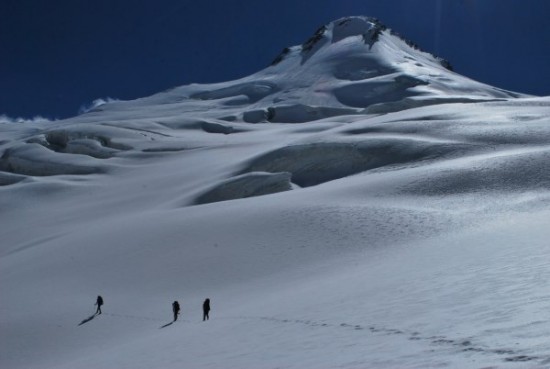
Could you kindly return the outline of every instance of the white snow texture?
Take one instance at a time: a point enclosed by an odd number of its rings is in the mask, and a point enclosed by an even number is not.
[[[134,101],[109,101],[71,119],[47,122],[33,121],[14,123],[0,119],[0,368],[301,368],[537,368],[550,366],[550,98],[528,96],[481,84],[448,70],[444,61],[417,49],[372,18],[352,17],[331,22],[302,45],[287,48],[268,68],[240,80],[216,84],[184,86]],[[206,297],[213,301],[209,321],[202,322],[201,304]],[[171,325],[173,300],[182,306],[181,318]],[[96,295],[104,296],[103,314],[94,316]]]

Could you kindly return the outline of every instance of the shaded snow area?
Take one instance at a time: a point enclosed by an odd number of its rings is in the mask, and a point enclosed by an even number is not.
[[[49,122],[0,122],[0,368],[57,368],[550,368],[550,98],[529,97],[481,84],[446,69],[447,63],[417,49],[371,18],[351,17],[325,25],[302,45],[288,48],[268,68],[241,80],[217,84],[185,86],[134,101],[112,101],[71,119]],[[210,320],[203,323],[201,305],[205,298],[211,298]],[[171,303],[176,299],[182,307],[180,318],[172,323]],[[94,315],[97,294],[105,299],[102,315]]]

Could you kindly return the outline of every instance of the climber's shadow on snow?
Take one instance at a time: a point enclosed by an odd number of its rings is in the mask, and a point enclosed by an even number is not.
[[[170,322],[160,327],[160,329],[167,327],[173,324],[175,322],[173,321],[171,322]]]
[[[78,325],[79,326],[83,325],[84,324],[89,322],[95,318],[98,314],[94,314],[85,319],[81,321]]]

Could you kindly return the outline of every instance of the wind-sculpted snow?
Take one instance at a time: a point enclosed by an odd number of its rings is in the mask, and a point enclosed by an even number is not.
[[[30,143],[13,147],[5,150],[0,158],[0,170],[17,174],[35,176],[47,176],[65,174],[73,174],[77,175],[86,174],[100,173],[105,171],[106,167],[85,156],[79,155],[76,159],[72,155],[54,152],[47,149],[43,146],[35,143]]]
[[[383,103],[374,104],[365,109],[365,112],[371,114],[383,114],[402,111],[404,110],[427,106],[442,104],[458,103],[459,104],[463,103],[467,104],[488,101],[485,99],[479,99],[467,97],[429,97],[423,98],[407,97],[400,100]]]
[[[232,105],[239,105],[249,103],[254,103],[271,94],[278,89],[275,84],[267,82],[251,82],[249,83],[238,84],[216,90],[206,91],[193,94],[190,98],[204,100],[214,100],[232,98],[237,98],[242,95],[246,97],[246,100],[230,100],[225,102],[225,104]]]
[[[50,131],[42,135],[29,139],[27,143],[37,143],[53,151],[58,152],[72,154],[82,154],[101,159],[109,158],[115,155],[119,150],[115,149],[110,143],[110,139],[105,136],[100,136],[88,134],[84,132],[72,131],[73,132],[60,130],[61,131]],[[128,147],[114,145],[120,148],[128,149]]]
[[[294,368],[524,368],[546,367],[550,362],[549,290],[550,144],[550,98],[534,98],[484,85],[447,70],[441,60],[417,49],[371,18],[351,17],[327,24],[302,45],[287,48],[269,68],[237,81],[184,86],[133,101],[112,101],[79,116],[64,121],[0,123],[0,367],[14,369],[73,368],[220,368]],[[211,321],[201,322],[200,307],[206,297],[212,300]],[[171,302],[180,300],[183,315],[172,323]],[[92,315],[97,294],[104,297],[103,315]]]
[[[524,149],[513,149],[495,153],[454,160],[442,164],[430,175],[421,177],[405,187],[407,192],[416,195],[434,195],[441,196],[471,192],[513,192],[542,191],[550,189],[550,168],[547,164],[550,160],[550,145],[542,148]]]
[[[456,152],[463,153],[468,150],[476,147],[454,142],[437,142],[406,137],[375,137],[358,140],[327,142],[319,142],[286,146],[253,159],[246,166],[244,172],[264,171],[269,172],[292,172],[292,182],[304,187],[316,185],[369,170],[386,166],[396,166],[433,159],[442,159]]]
[[[461,103],[443,106],[439,109],[437,106],[411,110],[410,114],[392,114],[382,119],[378,118],[361,121],[343,128],[343,134],[361,135],[390,134],[426,136],[485,145],[493,150],[502,145],[502,149],[515,145],[550,145],[550,138],[547,134],[548,130],[548,112],[550,107],[544,104],[545,99],[522,99],[517,101],[513,100],[505,103],[497,102],[471,104]]]
[[[290,173],[271,173],[253,172],[231,178],[217,185],[213,188],[198,196],[195,202],[197,204],[202,204],[252,197],[259,196],[291,190],[292,188],[290,181]]]
[[[143,135],[133,131],[101,124],[91,125],[72,125],[60,128],[51,128],[47,127],[39,134],[35,134],[17,143],[6,144],[0,159],[0,170],[8,172],[31,176],[48,176],[66,174],[78,175],[98,173],[103,173],[109,168],[108,164],[97,159],[107,159],[115,156],[119,153],[133,148],[127,143],[144,141]]]
[[[265,120],[276,123],[302,123],[337,116],[358,114],[358,111],[354,109],[344,108],[338,108],[318,106],[310,106],[299,104],[298,105],[276,106],[268,108],[265,114]]]
[[[17,175],[12,173],[2,172],[0,170],[0,186],[4,186],[14,184],[19,182],[25,179],[26,177],[21,175]]]
[[[376,57],[367,55],[357,56],[340,60],[337,59],[333,61],[333,74],[335,78],[343,80],[356,81],[364,80],[394,73],[399,69],[381,64]]]
[[[344,105],[355,107],[361,107],[365,108],[375,104],[385,103],[399,101],[406,97],[415,95],[414,91],[408,91],[408,89],[415,86],[429,84],[427,82],[415,77],[404,75],[398,75],[392,79],[388,79],[377,81],[369,81],[361,83],[353,83],[340,87],[334,91],[335,97]]]

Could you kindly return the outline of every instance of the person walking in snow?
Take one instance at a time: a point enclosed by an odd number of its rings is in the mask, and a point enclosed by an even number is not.
[[[209,320],[210,303],[210,299],[208,297],[203,303],[203,321],[208,320]]]
[[[176,321],[180,311],[180,306],[178,302],[179,301],[174,301],[172,305],[172,308],[174,316],[174,321]]]
[[[98,295],[95,305],[97,305],[97,307],[96,314],[98,315],[102,313],[101,308],[104,302],[102,297]]]

